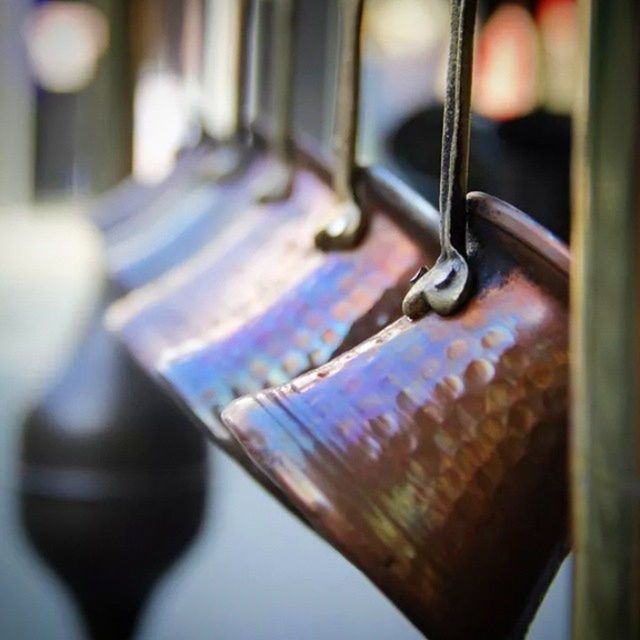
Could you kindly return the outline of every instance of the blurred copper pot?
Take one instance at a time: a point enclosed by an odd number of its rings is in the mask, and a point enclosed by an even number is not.
[[[406,189],[389,178],[379,182],[377,195],[360,179],[363,191],[357,199],[354,190],[354,158],[357,124],[359,53],[362,0],[343,3],[339,103],[337,113],[337,162],[331,177],[309,153],[299,152],[296,157],[292,197],[287,201],[256,206],[231,221],[227,229],[196,258],[162,280],[134,293],[113,308],[108,319],[141,363],[156,376],[159,372],[183,404],[209,429],[214,439],[237,455],[240,451],[218,420],[220,412],[233,398],[285,381],[326,361],[401,315],[401,301],[408,278],[424,261],[433,261],[437,252],[437,242],[426,251],[409,239],[412,216],[437,227],[437,214],[428,204],[405,198]],[[330,211],[330,223],[313,238]],[[282,126],[276,139],[288,145]]]
[[[202,174],[203,166],[215,157],[220,147],[212,146],[211,157],[200,148],[191,152],[200,156],[200,160],[189,159],[190,169],[178,167],[176,173],[180,172],[182,179],[174,174],[170,184],[159,196],[104,234],[108,269],[112,279],[126,291],[144,286],[200,252],[208,243],[225,229],[233,219],[252,207],[252,195],[249,187],[264,169],[264,162],[249,162],[246,172],[238,173],[221,183]]]
[[[90,219],[106,237],[110,231],[148,206],[152,206],[164,194],[165,190],[172,188],[176,182],[183,181],[185,173],[190,175],[193,163],[200,158],[204,149],[204,145],[200,146],[185,152],[177,159],[174,169],[169,176],[157,183],[148,184],[138,181],[133,177],[129,177],[105,193],[98,201],[89,213]]]
[[[207,134],[199,123],[200,141],[194,146],[185,148],[180,154],[175,167],[169,176],[158,184],[146,187],[130,179],[103,197],[92,217],[104,235],[108,266],[112,279],[126,290],[144,285],[195,254],[226,225],[231,217],[249,207],[253,198],[251,185],[264,170],[264,161],[260,169],[251,163],[253,149],[246,144],[247,126],[245,113],[248,89],[248,54],[253,2],[242,0],[238,9],[239,17],[237,28],[226,34],[228,48],[233,52],[235,75],[226,95],[217,97],[219,103],[234,103],[235,113],[232,131],[216,137]],[[219,37],[218,33],[207,36]]]
[[[402,306],[408,315],[334,361],[283,386],[238,401],[225,411],[222,419],[265,475],[317,530],[368,575],[431,640],[522,637],[553,572],[563,554],[566,542],[567,278],[569,259],[567,248],[522,213],[507,204],[483,194],[466,195],[475,0],[454,0],[445,111],[440,196],[440,255],[432,268],[420,270]],[[432,230],[425,226],[425,242],[439,242]]]
[[[448,318],[430,314],[415,323],[404,317],[341,357],[283,386],[235,402],[223,413],[223,421],[270,480],[317,530],[380,587],[430,639],[521,638],[566,548],[567,290],[568,250],[525,216],[505,203],[477,193],[469,196],[470,224],[478,245],[469,260],[477,278],[477,293],[461,313]]]

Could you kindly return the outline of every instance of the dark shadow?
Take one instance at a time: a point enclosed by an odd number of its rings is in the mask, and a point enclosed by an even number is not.
[[[96,311],[86,335],[68,369],[24,424],[22,459],[21,516],[28,537],[40,556],[70,588],[81,610],[92,639],[126,640],[132,636],[142,607],[155,582],[193,541],[203,519],[207,474],[206,453],[204,439],[155,384],[144,375],[103,326],[103,313],[113,296],[107,293]]]

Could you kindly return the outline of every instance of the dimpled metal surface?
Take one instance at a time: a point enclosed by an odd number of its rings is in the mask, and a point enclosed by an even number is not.
[[[176,175],[146,207],[110,229],[105,235],[105,241],[108,269],[112,277],[125,291],[140,287],[154,280],[199,252],[235,219],[251,209],[252,194],[251,187],[265,169],[265,159],[259,159],[251,163],[246,170],[236,178],[220,184],[208,180],[199,173],[199,163],[207,162],[207,154],[200,153],[197,157],[182,161],[176,170]]]
[[[157,363],[179,349],[190,351],[206,344],[207,340],[222,335],[268,308],[282,292],[299,281],[318,264],[321,256],[312,250],[309,238],[322,213],[331,201],[331,191],[309,171],[297,174],[292,198],[283,203],[263,206],[253,204],[231,219],[225,229],[213,239],[199,255],[155,282],[132,293],[112,308],[108,317],[109,324],[118,331],[136,358],[155,375]]]
[[[217,440],[238,447],[219,422],[219,413],[232,399],[287,380],[323,363],[357,340],[365,338],[401,314],[401,301],[409,276],[429,257],[379,210],[375,211],[367,239],[357,250],[325,254],[314,247],[313,235],[335,198],[324,182],[308,170],[297,173],[293,197],[286,203],[252,208],[252,212],[236,218],[224,234],[218,236],[200,256],[156,282],[131,294],[112,308],[107,321],[117,331],[140,363],[154,375],[160,374],[185,406],[205,424]]]
[[[514,268],[480,291],[460,315],[447,319],[431,314],[414,324],[405,317],[328,364],[285,385],[233,403],[223,414],[224,422],[262,470],[325,538],[364,571],[431,640],[520,637],[546,584],[549,566],[559,559],[565,538],[565,449],[567,393],[567,305]]]
[[[369,321],[367,329],[358,327],[369,335],[400,315],[399,293],[405,289],[407,279],[425,256],[386,218],[378,214],[374,219],[366,241],[355,251],[322,254],[313,249],[311,236],[306,237],[311,253],[319,259],[313,268],[295,283],[286,288],[279,285],[280,294],[267,309],[246,322],[240,313],[202,347],[164,361],[161,377],[218,437],[228,439],[227,431],[219,429],[218,415],[228,403],[239,396],[287,381],[299,374],[325,363],[342,350],[341,346],[364,315]]]

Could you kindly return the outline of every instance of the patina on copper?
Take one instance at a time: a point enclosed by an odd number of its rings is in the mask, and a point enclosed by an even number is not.
[[[477,292],[462,312],[448,318],[431,313],[415,323],[404,317],[331,362],[284,385],[235,402],[223,414],[224,421],[254,461],[317,530],[380,587],[431,640],[522,637],[542,595],[566,549],[567,290],[568,253],[565,247],[512,207],[482,194],[471,194],[468,203],[475,248],[468,259],[477,279]]]

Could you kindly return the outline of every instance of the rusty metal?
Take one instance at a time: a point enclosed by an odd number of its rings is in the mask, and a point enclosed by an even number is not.
[[[473,62],[473,47],[477,1],[473,0],[453,0],[451,15],[451,29],[448,62],[446,97],[444,111],[439,205],[441,217],[441,254],[433,268],[420,273],[405,299],[403,306],[404,313],[412,319],[418,319],[432,310],[445,315],[453,314],[469,297],[472,278],[466,260],[467,225],[466,220],[466,200],[468,177],[471,94]]]
[[[333,187],[336,195],[337,203],[333,205],[328,222],[316,233],[316,245],[324,251],[352,249],[361,242],[368,229],[368,219],[358,203],[353,187],[354,172],[356,165],[356,153],[359,117],[361,50],[361,36],[364,5],[364,0],[340,0],[339,7],[340,35],[338,59],[338,80],[334,137],[335,168],[333,178]]]
[[[470,223],[478,246],[468,259],[477,277],[477,293],[461,313],[450,319],[432,313],[415,323],[404,317],[331,362],[284,385],[233,403],[222,415],[225,423],[266,476],[317,530],[380,587],[430,639],[521,638],[566,548],[567,290],[568,251],[559,241],[545,241],[546,233],[509,205],[479,193],[469,196]]]
[[[575,230],[573,241],[578,261],[573,275],[572,380],[574,397],[572,451],[573,522],[575,555],[573,636],[576,640],[633,639],[640,637],[640,434],[638,391],[640,378],[639,291],[640,192],[638,178],[640,174],[640,75],[638,64],[640,57],[640,5],[635,0],[608,1],[581,2],[581,25],[584,77],[576,121]]]

